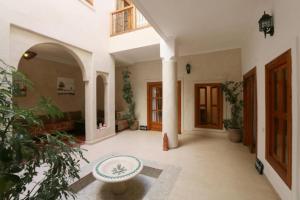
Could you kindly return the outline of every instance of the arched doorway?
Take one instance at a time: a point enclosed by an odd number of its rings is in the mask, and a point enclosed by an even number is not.
[[[83,78],[85,74],[82,65],[76,56],[67,48],[61,45],[52,43],[45,43],[36,45],[27,50],[22,56],[18,65],[18,70],[27,76],[33,83],[33,90],[23,88],[21,93],[16,95],[13,100],[21,107],[30,107],[35,106],[41,96],[51,99],[54,105],[55,105],[62,111],[64,115],[61,119],[44,121],[45,130],[40,131],[45,131],[51,129],[56,129],[61,131],[65,131],[77,137],[77,139],[81,142],[85,141],[85,95]],[[22,83],[18,83],[18,79],[14,81],[22,87]],[[44,120],[44,115],[40,117]],[[36,134],[43,134],[42,133],[34,133]]]

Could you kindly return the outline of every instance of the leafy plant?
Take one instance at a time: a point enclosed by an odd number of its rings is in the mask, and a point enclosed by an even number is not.
[[[13,81],[14,79],[21,80],[29,86],[33,84],[22,74],[14,70],[14,68],[6,64],[0,59],[0,155],[0,199],[7,200],[13,199],[32,200],[40,200],[42,199],[53,200],[65,198],[75,198],[75,195],[68,188],[69,182],[79,178],[79,173],[80,167],[79,165],[80,159],[87,161],[84,157],[82,151],[75,142],[74,138],[64,133],[56,131],[39,136],[34,136],[30,133],[33,127],[39,128],[44,125],[38,114],[43,114],[50,118],[59,118],[63,116],[57,107],[52,104],[51,100],[42,97],[37,105],[31,108],[22,108],[12,102],[13,94],[18,90]]]
[[[224,125],[227,130],[228,128],[235,129],[241,129],[243,126],[243,115],[242,117],[243,105],[242,94],[243,86],[243,82],[240,82],[228,81],[222,84],[222,91],[223,91],[225,95],[226,101],[230,103],[231,107],[231,119],[225,119],[224,121]]]
[[[122,73],[123,75],[123,97],[125,101],[128,105],[128,111],[125,116],[128,121],[130,127],[133,124],[136,119],[135,114],[135,105],[132,88],[130,80],[130,76],[131,74],[129,70],[127,69]]]

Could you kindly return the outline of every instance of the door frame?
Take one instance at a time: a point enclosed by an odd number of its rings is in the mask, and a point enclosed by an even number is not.
[[[151,87],[158,84],[164,84],[160,81],[156,82],[147,82],[147,124],[148,130],[161,131],[162,131],[162,129],[156,130],[158,129],[152,129],[151,124],[151,113],[152,109],[151,102],[152,102],[150,96],[151,98]],[[177,89],[178,95],[177,93],[178,99],[178,130],[179,134],[181,134],[182,128],[181,129],[182,118],[181,120],[182,114],[182,95],[181,90],[182,92],[182,86],[181,81],[177,81]],[[162,125],[163,127],[163,122]],[[163,113],[162,114],[163,116]]]
[[[195,128],[202,128],[215,129],[219,129],[219,130],[223,129],[223,93],[221,89],[221,83],[198,83],[194,85],[194,100],[195,106],[194,104],[195,119],[194,124]],[[218,87],[219,91],[218,96],[218,103],[219,107],[218,114],[218,123],[217,125],[207,124],[200,124],[200,120],[199,117],[200,115],[199,110],[200,94],[198,91],[199,88],[204,87],[206,88],[207,86],[214,87]],[[205,98],[205,104],[207,107],[207,98]]]
[[[252,77],[254,78],[254,84],[253,82],[254,92],[254,103],[255,115],[255,117],[253,113],[253,116],[256,118],[253,120],[255,124],[255,141],[253,141],[253,135],[244,135],[243,141],[244,145],[250,146],[249,147],[249,149],[251,153],[253,153],[257,154],[257,145],[258,137],[257,139],[258,133],[258,119],[257,100],[257,78],[256,67],[254,67],[243,76],[244,86],[243,90],[244,90],[243,94],[244,106],[244,110],[243,108],[244,114],[244,134],[248,133],[250,132],[246,129],[249,127],[247,127],[245,122],[247,118],[248,114],[248,113],[245,106],[246,106],[246,101],[247,97],[245,84],[246,80]],[[254,143],[252,142],[255,142],[255,150],[254,147]]]
[[[157,131],[161,131],[161,128],[157,128],[152,126],[152,119],[151,121],[152,117],[152,91],[151,93],[152,87],[159,85],[161,85],[161,89],[162,87],[161,82],[147,82],[147,129],[150,130]]]
[[[293,161],[292,149],[293,141],[292,122],[293,118],[292,111],[292,83],[293,85],[292,78],[292,53],[290,48],[289,50],[279,56],[273,60],[265,66],[265,91],[266,99],[265,103],[266,111],[266,141],[265,156],[267,160],[271,166],[286,184],[291,190],[292,187],[292,181],[293,169],[292,165]],[[286,65],[287,73],[287,82],[288,86],[287,95],[287,115],[286,113],[287,121],[287,145],[288,143],[287,153],[288,157],[286,166],[283,167],[282,162],[277,161],[272,154],[271,150],[273,145],[272,144],[273,135],[272,134],[272,116],[269,114],[273,111],[271,108],[274,104],[270,95],[272,91],[272,87],[271,80],[272,76],[272,71],[282,67],[284,65]]]

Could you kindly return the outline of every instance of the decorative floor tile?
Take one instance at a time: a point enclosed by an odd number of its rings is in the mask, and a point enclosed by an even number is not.
[[[167,165],[163,165],[154,162],[143,160],[144,167],[141,173],[132,179],[127,182],[127,189],[125,193],[120,195],[113,194],[112,189],[112,185],[98,181],[94,178],[91,172],[95,164],[100,161],[113,155],[120,155],[115,153],[103,157],[91,163],[84,167],[81,171],[81,179],[70,185],[70,188],[75,192],[77,192],[77,198],[80,200],[136,200],[144,199],[147,200],[163,200],[167,199],[176,181],[177,177],[180,172],[180,168],[173,166]]]

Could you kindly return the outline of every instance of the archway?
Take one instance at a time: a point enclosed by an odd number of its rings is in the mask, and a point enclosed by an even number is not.
[[[43,116],[41,116],[44,122],[44,130],[34,131],[34,134],[41,134],[50,130],[55,129],[53,130],[65,131],[76,136],[81,143],[85,140],[85,85],[83,80],[85,76],[82,63],[74,53],[66,47],[59,44],[51,43],[44,43],[33,46],[24,53],[21,58],[18,65],[18,70],[27,76],[33,83],[35,89],[31,90],[22,87],[22,83],[18,83],[18,80],[15,80],[17,84],[20,84],[21,92],[14,97],[14,102],[23,107],[32,107],[37,103],[40,96],[50,98],[55,105],[63,112],[64,116],[60,119],[48,120]]]
[[[97,128],[100,130],[107,127],[107,123],[106,104],[107,103],[106,98],[106,89],[107,91],[106,84],[106,78],[104,74],[105,73],[98,73],[96,79],[96,99],[97,117]]]

